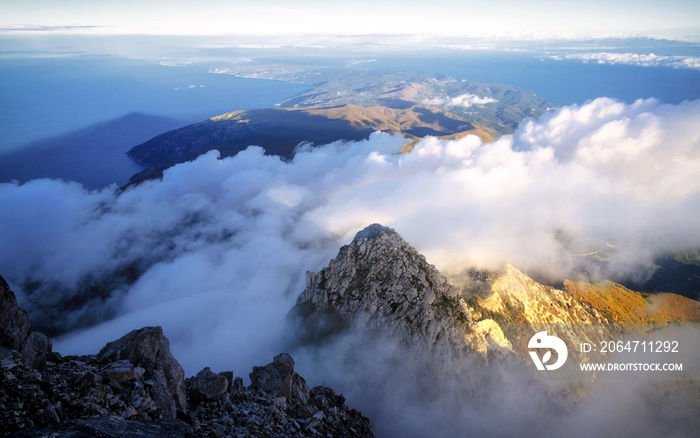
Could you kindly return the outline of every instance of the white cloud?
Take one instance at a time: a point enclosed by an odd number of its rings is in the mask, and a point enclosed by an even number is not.
[[[486,104],[499,102],[497,100],[489,97],[480,97],[473,94],[466,93],[452,98],[448,97],[444,98],[427,99],[423,101],[424,104],[437,106],[454,107],[469,108],[475,105],[481,106]]]
[[[623,64],[647,67],[666,67],[679,68],[700,69],[700,57],[684,56],[670,56],[656,55],[652,53],[648,54],[626,53],[600,52],[596,53],[583,53],[563,55],[554,55],[549,58],[556,60],[579,60],[585,63],[592,62],[602,64]]]
[[[57,342],[57,349],[63,353],[92,352],[130,330],[147,325],[161,324],[189,374],[206,366],[243,372],[272,358],[284,328],[284,316],[304,286],[304,271],[321,269],[358,230],[375,221],[392,227],[442,269],[509,261],[522,268],[549,266],[564,270],[551,233],[556,229],[568,230],[573,236],[615,243],[622,247],[621,257],[638,258],[657,250],[700,245],[700,232],[696,220],[700,213],[700,101],[665,106],[651,99],[629,105],[602,98],[580,106],[565,107],[523,124],[514,134],[485,145],[472,135],[453,142],[427,137],[409,154],[399,154],[404,139],[377,132],[364,142],[340,142],[301,152],[288,163],[252,147],[232,158],[218,159],[215,151],[167,170],[162,181],[151,181],[117,195],[112,189],[92,193],[75,184],[46,180],[0,185],[0,271],[34,313],[40,305],[51,308],[61,297],[49,293],[70,294],[85,278],[100,278],[136,260],[146,271],[133,285],[122,285],[108,304],[117,318]],[[23,296],[22,283],[28,278],[64,287],[39,289],[34,298]]]
[[[485,145],[472,135],[453,142],[427,137],[409,154],[399,154],[404,139],[375,132],[368,140],[302,149],[290,163],[264,154],[261,148],[251,147],[234,157],[219,160],[215,151],[167,170],[162,181],[151,181],[118,194],[113,188],[91,193],[77,184],[46,180],[0,185],[0,271],[35,315],[40,305],[51,309],[87,278],[100,278],[135,260],[146,270],[133,285],[121,284],[111,300],[92,303],[93,309],[110,308],[116,318],[57,340],[55,348],[63,354],[91,353],[130,330],[148,325],[162,325],[176,355],[190,375],[206,366],[243,375],[280,352],[286,314],[303,288],[305,270],[320,270],[358,230],[375,221],[391,226],[441,269],[509,261],[522,268],[548,266],[565,269],[552,236],[554,229],[565,229],[575,237],[610,241],[621,246],[620,258],[635,261],[658,250],[700,245],[700,178],[700,100],[669,106],[650,99],[628,105],[605,98],[577,106],[565,107],[524,123],[514,134]],[[394,394],[410,393],[409,388],[397,388],[390,394],[371,387],[372,382],[397,373],[383,373],[380,359],[389,353],[382,347],[367,361],[367,374],[329,377],[345,351],[340,344],[317,357],[302,355],[297,358],[306,378],[315,383],[337,382],[357,402],[368,399],[366,391],[378,391],[367,405],[386,432],[405,425],[407,433],[435,432],[437,426],[448,436],[461,424],[480,435],[494,430],[490,416],[460,406],[447,416],[442,398],[396,411]],[[528,388],[509,385],[503,393],[493,392],[493,407],[533,398]],[[562,424],[566,425],[602,414],[594,408],[611,395],[596,396]],[[514,434],[536,414],[529,411],[521,416],[513,416],[499,430]],[[22,287],[26,278],[47,282],[30,298]],[[622,399],[647,410],[646,397]],[[613,431],[618,423],[611,416],[604,424]],[[363,387],[347,379],[369,378]],[[413,412],[421,412],[421,421],[410,421]],[[78,311],[71,318],[82,318],[86,313]]]
[[[184,90],[198,88],[203,88],[206,86],[201,84],[199,85],[190,85],[182,87],[176,87],[175,90]]]

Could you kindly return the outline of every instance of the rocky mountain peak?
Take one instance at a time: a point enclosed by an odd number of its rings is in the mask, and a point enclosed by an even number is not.
[[[378,238],[382,234],[388,234],[393,237],[394,236],[401,239],[394,229],[387,227],[377,223],[375,223],[368,226],[362,230],[357,233],[353,239],[353,242],[358,241],[362,239],[374,239]]]
[[[438,296],[445,297],[453,296],[455,292],[444,277],[431,265],[393,229],[377,224],[372,224],[359,232],[349,245],[343,246],[336,257],[329,265],[318,273],[307,272],[307,285],[305,291],[298,297],[297,303],[313,303],[316,307],[326,309],[332,308],[352,316],[361,308],[368,320],[382,319],[395,313],[402,314],[411,313],[411,309],[432,304]]]
[[[309,342],[320,342],[345,329],[354,328],[378,331],[407,345],[411,345],[426,355],[460,353],[475,351],[485,354],[488,348],[486,333],[498,331],[498,325],[488,326],[488,331],[475,324],[468,306],[445,277],[393,229],[377,224],[372,224],[358,233],[350,244],[343,246],[328,266],[317,273],[308,272],[306,286],[290,315],[301,326],[304,339]],[[491,339],[504,339],[501,333],[493,333]],[[463,349],[466,342],[471,348]]]

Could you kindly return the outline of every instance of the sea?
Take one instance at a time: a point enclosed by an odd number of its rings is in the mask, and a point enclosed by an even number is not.
[[[166,63],[153,59],[132,59],[115,56],[62,56],[32,57],[11,56],[0,58],[0,183],[12,181],[21,183],[34,178],[46,177],[77,181],[90,188],[101,188],[111,184],[121,185],[142,168],[125,156],[126,150],[163,132],[233,110],[269,107],[310,87],[306,85],[275,80],[245,78],[209,72],[213,64],[205,62]],[[583,103],[588,100],[604,96],[630,103],[640,98],[655,98],[668,103],[700,98],[700,71],[665,67],[642,67],[552,60],[529,53],[425,51],[372,54],[372,60],[354,67],[398,71],[408,70],[442,74],[477,82],[510,84],[532,92],[558,106]],[[292,57],[284,62],[295,62]]]
[[[209,73],[210,63],[166,65],[154,59],[130,59],[112,56],[96,57],[70,57],[0,58],[0,182],[16,181],[22,183],[32,179],[45,177],[77,181],[89,188],[100,188],[113,184],[122,185],[143,167],[130,160],[125,154],[129,149],[161,133],[231,111],[274,106],[277,102],[310,88],[306,85],[270,80],[241,78],[230,75]]]

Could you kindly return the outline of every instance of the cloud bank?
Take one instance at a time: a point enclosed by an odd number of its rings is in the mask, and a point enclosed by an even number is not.
[[[570,267],[553,235],[559,229],[582,241],[608,241],[619,246],[616,263],[623,266],[664,250],[700,245],[700,178],[700,101],[667,106],[648,99],[629,105],[603,98],[578,106],[569,106],[546,114],[538,120],[525,120],[514,134],[485,145],[474,135],[453,141],[425,138],[408,154],[400,154],[404,139],[379,132],[360,142],[339,142],[316,148],[302,148],[290,163],[267,155],[255,145],[233,157],[220,159],[215,151],[165,171],[163,181],[150,181],[120,193],[114,187],[92,192],[77,184],[40,179],[23,184],[0,184],[0,273],[7,279],[32,317],[74,331],[56,340],[56,349],[64,354],[92,353],[132,329],[161,324],[188,376],[207,366],[245,376],[253,366],[269,362],[285,346],[285,316],[303,289],[305,270],[319,271],[358,230],[375,221],[392,227],[442,270],[451,271],[474,265],[489,267],[506,260],[523,269],[547,267],[565,273]],[[299,369],[311,385],[330,384],[373,419],[379,433],[409,436],[451,436],[468,432],[478,435],[520,436],[549,434],[575,436],[619,434],[621,424],[629,433],[659,435],[671,424],[677,431],[696,430],[693,401],[679,400],[658,407],[657,389],[606,384],[591,389],[591,396],[574,409],[563,408],[536,389],[489,368],[488,380],[494,382],[487,396],[469,404],[448,381],[428,392],[407,384],[433,367],[405,359],[411,355],[380,339],[373,344],[351,335],[326,349],[295,352]],[[619,423],[619,405],[638,414]],[[548,416],[557,408],[562,416]]]
[[[700,58],[689,56],[670,56],[656,55],[652,53],[648,54],[624,53],[600,52],[598,53],[585,53],[551,56],[550,59],[559,60],[579,60],[585,63],[592,62],[602,64],[624,64],[645,67],[668,67],[675,68],[700,69]]]
[[[667,106],[648,99],[630,105],[600,98],[580,106],[565,107],[522,124],[515,134],[484,145],[474,136],[452,141],[426,138],[409,154],[400,154],[404,139],[377,132],[363,142],[342,142],[300,151],[290,163],[264,154],[260,147],[251,147],[234,157],[219,160],[216,151],[167,170],[162,181],[151,181],[119,193],[113,188],[91,192],[76,184],[49,180],[0,185],[0,273],[8,280],[34,318],[50,319],[66,330],[111,319],[87,330],[80,330],[57,341],[57,350],[66,353],[91,353],[130,330],[147,325],[162,325],[188,375],[206,366],[244,373],[274,356],[285,328],[284,317],[303,288],[305,270],[319,271],[358,230],[375,221],[394,228],[439,268],[448,271],[475,265],[490,267],[507,260],[523,269],[549,267],[556,271],[570,268],[553,236],[557,229],[581,239],[618,245],[618,263],[638,261],[658,251],[700,245],[700,178],[700,101]],[[75,301],[88,304],[66,312]]]

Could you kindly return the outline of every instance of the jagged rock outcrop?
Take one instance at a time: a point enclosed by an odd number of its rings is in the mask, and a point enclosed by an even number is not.
[[[27,313],[18,306],[16,298],[6,281],[0,275],[0,358],[11,356],[10,349],[19,352],[25,365],[35,368],[42,368],[46,361],[46,356],[52,351],[52,343],[43,333],[33,332]]]
[[[246,388],[241,378],[230,372],[216,373],[207,368],[186,381],[189,413],[179,415],[178,419],[169,417],[172,411],[160,403],[158,391],[166,391],[146,376],[146,370],[125,360],[109,363],[97,356],[63,357],[55,353],[44,371],[24,367],[20,363],[4,360],[0,369],[0,436],[7,436],[13,432],[22,431],[17,437],[141,437],[145,436],[184,437],[205,436],[214,437],[235,436],[258,437],[287,436],[313,436],[331,434],[338,437],[372,437],[370,422],[357,411],[346,406],[345,399],[328,388],[317,387],[309,391],[304,381],[293,369],[293,361],[288,354],[279,355],[274,362],[263,367],[255,367],[253,373],[258,385]],[[290,393],[288,383],[292,383],[295,393]]]
[[[109,343],[99,352],[98,357],[109,362],[122,361],[144,368],[148,379],[153,380],[155,402],[166,417],[175,418],[177,412],[186,413],[186,398],[184,380],[184,371],[170,351],[169,340],[164,336],[161,327],[147,327],[131,332],[118,340]]]
[[[508,347],[498,325],[479,325],[475,323],[466,302],[442,274],[392,229],[374,223],[359,232],[350,244],[342,247],[337,256],[319,273],[307,273],[306,289],[301,293],[290,316],[301,324],[306,341],[316,341],[351,326],[380,331],[426,355],[448,356],[454,353],[461,357],[475,351],[486,354],[489,349],[497,351]]]
[[[250,388],[253,390],[258,390],[269,394],[274,397],[284,397],[286,402],[297,415],[301,416],[314,414],[307,409],[309,398],[309,389],[304,379],[296,373],[294,371],[295,362],[289,354],[284,353],[275,357],[273,363],[269,364],[264,367],[254,367],[252,373],[250,373],[251,384]]]
[[[57,353],[52,353],[43,370],[38,370],[7,358],[0,365],[0,435],[12,431],[42,427],[55,426],[65,421],[96,417],[117,417],[130,420],[147,421],[175,418],[174,396],[167,390],[167,385],[158,380],[158,373],[152,374],[145,369],[126,360],[113,361],[96,355],[63,357]]]
[[[207,367],[194,377],[187,380],[188,395],[190,403],[189,417],[196,433],[205,436],[237,436],[273,437],[284,436],[296,437],[309,436],[357,437],[372,437],[369,420],[353,409],[347,408],[343,395],[336,395],[331,389],[319,386],[309,390],[304,379],[294,371],[294,361],[289,354],[283,353],[274,358],[273,362],[263,367],[255,367],[250,375],[251,385],[246,389],[240,377],[232,378],[233,372],[213,373]]]
[[[222,399],[226,393],[230,390],[232,382],[224,375],[212,372],[209,367],[206,367],[195,376],[186,380],[187,391],[192,401],[217,401]]]
[[[15,350],[19,350],[28,337],[31,331],[30,321],[26,312],[18,306],[16,298],[4,278],[0,277],[0,346]]]
[[[206,367],[194,377],[184,380],[184,371],[170,351],[169,342],[160,327],[145,327],[107,344],[97,355],[65,356],[47,350],[43,361],[29,360],[19,350],[33,338],[26,313],[18,307],[14,296],[0,276],[0,288],[2,343],[0,350],[0,436],[43,437],[163,437],[167,438],[244,436],[249,437],[305,436],[372,437],[369,420],[345,405],[345,399],[327,388],[319,387],[309,390],[303,378],[294,372],[294,360],[287,354],[280,354],[272,363],[262,367],[255,367],[250,377],[254,384],[246,388],[241,377],[234,377],[233,372],[215,373]]]

